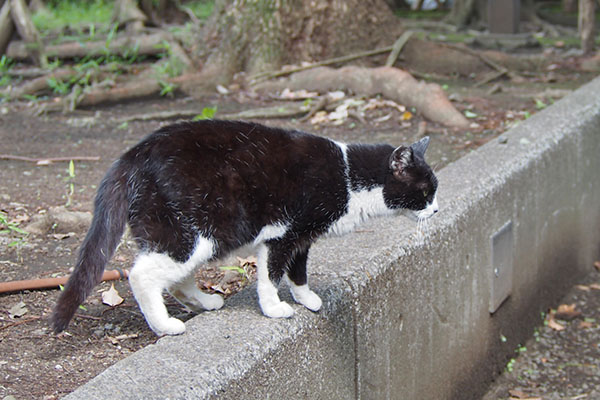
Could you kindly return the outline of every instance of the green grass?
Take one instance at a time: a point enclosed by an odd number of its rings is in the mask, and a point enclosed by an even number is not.
[[[423,19],[439,20],[446,16],[449,12],[449,10],[424,10],[416,11],[408,9],[400,9],[395,11],[396,16],[401,18],[412,19],[416,20]]]
[[[213,11],[214,7],[214,1],[205,1],[200,0],[196,1],[193,1],[182,4],[191,10],[197,18],[201,20],[205,20],[209,18]]]
[[[76,31],[80,30],[91,25],[100,26],[106,26],[109,30],[111,16],[113,11],[114,1],[110,0],[93,0],[89,1],[77,0],[64,0],[47,3],[47,11],[42,11],[35,13],[32,17],[34,23],[40,32],[45,32],[60,29],[67,27]],[[90,30],[95,33],[94,28]]]

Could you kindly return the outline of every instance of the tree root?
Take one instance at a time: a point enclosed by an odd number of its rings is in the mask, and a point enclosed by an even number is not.
[[[439,85],[431,83],[418,82],[409,73],[393,67],[364,68],[352,66],[337,69],[322,67],[297,73],[286,79],[275,82],[265,82],[256,86],[257,90],[263,92],[281,91],[285,88],[296,90],[302,89],[320,91],[340,89],[363,95],[370,96],[381,94],[387,98],[409,107],[415,107],[428,119],[450,127],[465,128],[469,126],[467,119],[454,108]]]

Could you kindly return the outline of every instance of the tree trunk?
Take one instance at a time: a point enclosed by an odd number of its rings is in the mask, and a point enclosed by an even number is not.
[[[135,0],[116,0],[113,9],[112,21],[117,23],[120,25],[125,25],[128,32],[137,33],[141,31],[144,27],[144,23],[148,20],[147,16],[139,9]]]
[[[203,70],[212,84],[227,84],[235,73],[242,71],[252,74],[264,71],[279,69],[281,65],[334,57],[357,51],[374,48],[379,45],[393,43],[400,31],[393,14],[385,0],[327,0],[317,1],[275,0],[216,0],[214,11],[204,36],[207,46],[204,50],[208,58]]]
[[[566,13],[573,13],[577,11],[577,0],[562,0],[563,7],[563,11]]]
[[[592,52],[594,47],[595,15],[595,0],[579,0],[579,13],[578,26],[581,39],[581,46],[584,54],[588,54]]]
[[[447,17],[446,16],[445,21],[451,24],[455,25],[459,27],[463,27],[467,25],[471,19],[475,12],[476,0],[454,0],[451,10]]]
[[[3,6],[0,9],[0,55],[5,54],[6,50],[11,39],[14,31],[14,25],[12,21],[11,14],[11,4],[10,0],[4,0],[3,5],[1,0],[0,0],[0,4]]]
[[[454,0],[449,14],[444,19],[445,22],[461,28],[477,23],[484,26],[487,22],[487,8],[488,0]]]

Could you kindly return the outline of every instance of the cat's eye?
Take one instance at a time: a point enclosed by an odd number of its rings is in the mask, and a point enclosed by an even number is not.
[[[427,197],[429,193],[428,190],[423,190],[423,196],[426,197]]]

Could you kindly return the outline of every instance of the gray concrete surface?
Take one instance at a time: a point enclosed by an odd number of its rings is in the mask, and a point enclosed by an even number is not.
[[[261,316],[252,287],[231,299],[221,311],[203,313],[188,321],[184,336],[164,338],[115,365],[67,397],[73,399],[465,399],[481,397],[489,381],[501,371],[518,343],[522,343],[539,321],[539,312],[559,297],[600,255],[600,78],[539,113],[501,137],[438,172],[440,212],[430,221],[428,238],[422,245],[415,240],[415,224],[400,217],[374,220],[348,236],[321,240],[313,249],[309,263],[311,284],[324,300],[324,309],[316,314],[297,306],[294,318],[274,321]],[[493,256],[495,251],[505,265],[499,273],[509,282],[509,296],[495,313],[489,313],[495,277]],[[511,221],[512,233],[503,249],[493,248],[491,236]]]

